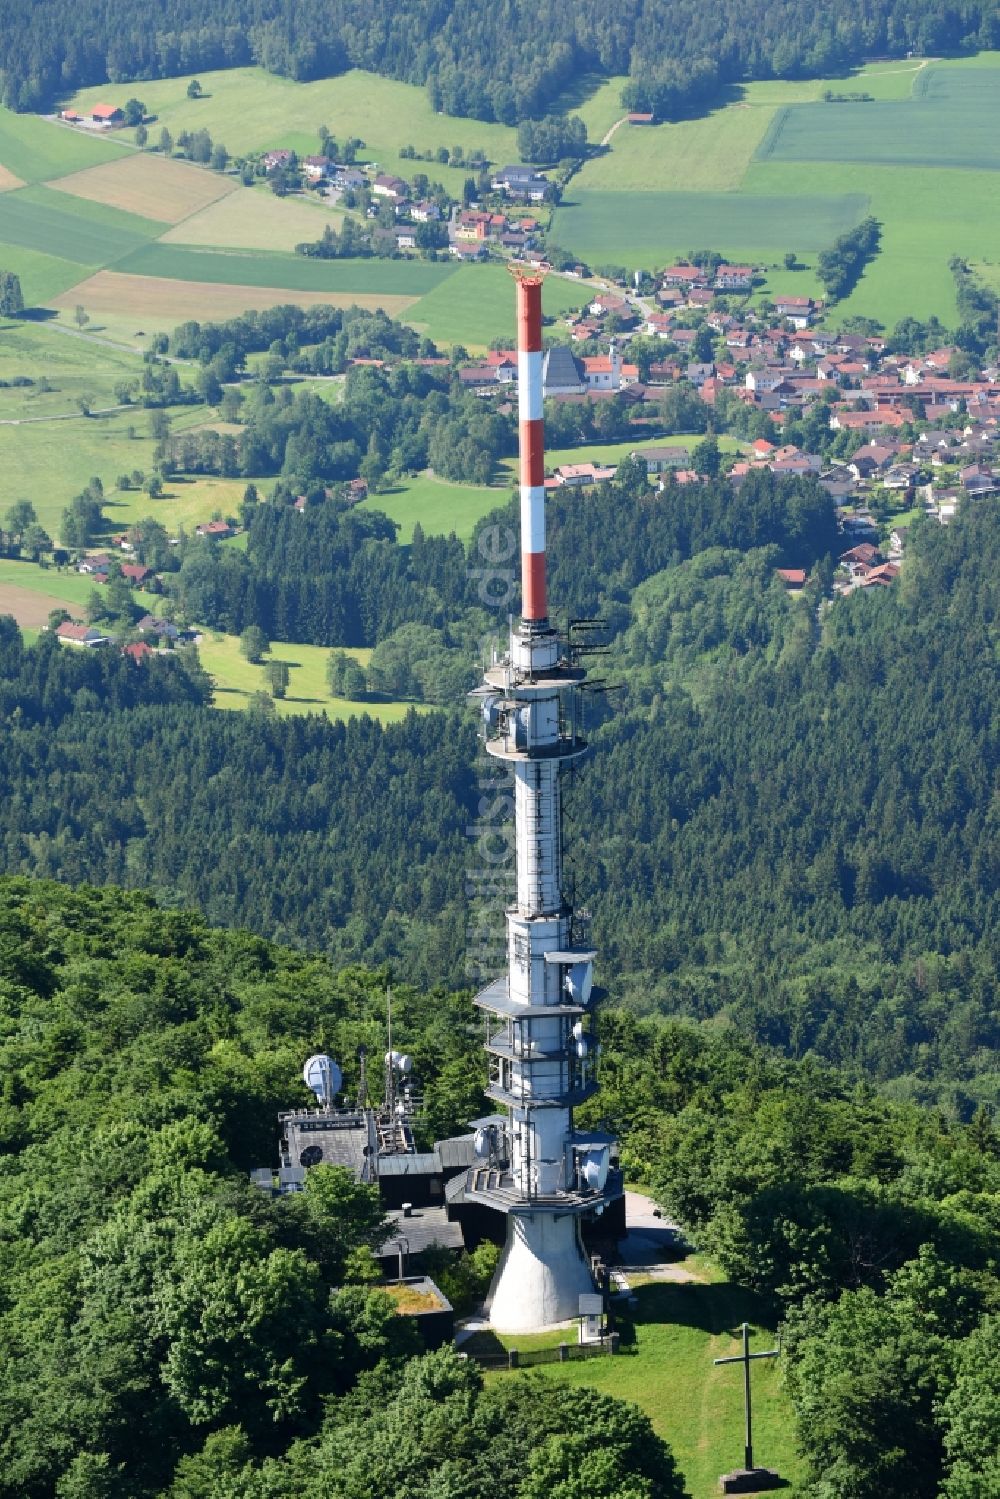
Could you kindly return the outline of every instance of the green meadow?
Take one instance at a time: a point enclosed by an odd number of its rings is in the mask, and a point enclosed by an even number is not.
[[[619,1319],[623,1347],[619,1356],[541,1365],[539,1373],[579,1389],[581,1403],[590,1387],[634,1403],[646,1412],[658,1434],[669,1443],[693,1499],[709,1499],[718,1493],[718,1475],[743,1466],[743,1378],[739,1366],[714,1366],[713,1358],[734,1356],[739,1350],[734,1330],[746,1319],[752,1326],[754,1351],[775,1346],[775,1323],[757,1298],[729,1283],[657,1283],[635,1286],[637,1311]],[[788,1485],[784,1493],[794,1496],[803,1477],[803,1466],[796,1449],[791,1402],[782,1385],[778,1360],[761,1360],[753,1364],[754,1457],[761,1465],[776,1468]],[[520,1346],[551,1345],[574,1334],[572,1329],[535,1338],[504,1337],[503,1344]],[[519,1378],[515,1372],[487,1375],[490,1380]]]
[[[554,232],[561,245],[572,245],[591,265],[624,264],[629,268],[654,269],[689,249],[715,246],[734,258],[769,259],[790,250],[816,253],[863,218],[869,201],[864,194],[771,193],[759,196],[732,192],[630,192],[626,206],[619,191],[582,189],[570,194],[555,214]],[[628,243],[623,241],[623,219],[628,220]]]
[[[46,181],[112,160],[129,149],[110,135],[97,135],[28,114],[18,114],[0,107],[0,164],[26,183]]]
[[[440,344],[460,343],[471,350],[484,351],[495,337],[514,334],[514,296],[511,278],[504,266],[473,265],[459,267],[449,279],[422,297],[406,314],[405,321]],[[581,308],[590,298],[587,283],[550,277],[545,284],[545,317],[554,319]]]
[[[62,258],[87,267],[108,265],[137,249],[161,233],[167,226],[123,211],[62,193],[55,193],[42,185],[3,194],[0,200],[0,231],[4,244],[44,253],[58,247]]]
[[[569,185],[554,224],[557,241],[594,263],[654,268],[692,249],[708,246],[737,259],[752,259],[766,267],[768,293],[818,294],[816,253],[868,212],[882,224],[882,251],[834,318],[856,313],[877,318],[890,329],[903,315],[938,316],[947,324],[956,322],[954,288],[947,261],[957,253],[979,262],[995,259],[1000,233],[1000,185],[994,171],[1000,164],[1000,53],[957,59],[872,65],[843,78],[757,82],[728,90],[716,107],[697,119],[650,127],[620,126],[605,151],[596,153]],[[595,109],[595,124],[607,121],[613,99],[610,80],[579,107]],[[871,93],[871,103],[825,103],[825,91]],[[780,267],[785,251],[798,253],[805,268],[789,274]]]
[[[4,613],[4,589],[11,588],[42,596],[46,608],[62,606],[77,617],[81,616],[84,606],[97,585],[92,577],[78,572],[72,568],[59,569],[18,559],[0,559],[0,614]],[[137,590],[135,597],[137,602],[147,609],[154,609],[159,601],[156,595]]]
[[[116,262],[115,269],[123,273],[203,282],[285,288],[304,291],[422,296],[456,273],[453,265],[403,260],[317,260],[288,253],[205,249],[172,244],[144,244]]]
[[[906,100],[796,105],[778,112],[757,153],[760,160],[880,164],[996,170],[1000,165],[1000,68],[963,69],[931,67],[915,76],[912,98]]]
[[[6,244],[0,238],[0,269],[9,270],[18,275],[25,304],[28,308],[41,306],[53,298],[68,291],[88,276],[97,266],[85,267],[70,259],[18,245]],[[12,195],[3,193],[0,197],[0,234],[3,226],[3,202]]]
[[[377,510],[389,516],[399,527],[398,537],[403,544],[410,542],[415,524],[419,523],[425,533],[447,535],[453,532],[463,541],[470,540],[476,524],[482,517],[508,500],[510,490],[499,487],[469,486],[445,481],[426,475],[419,475],[401,481],[388,490],[372,495],[362,503],[365,508]]]
[[[322,713],[334,720],[367,715],[385,723],[400,721],[410,710],[427,711],[423,706],[399,701],[354,701],[331,696],[326,684],[326,666],[331,648],[317,646],[274,642],[264,660],[286,661],[290,669],[290,683],[284,698],[274,700],[277,711],[282,716],[309,713]],[[241,653],[239,638],[206,630],[198,647],[201,663],[212,678],[214,686],[214,707],[233,710],[246,710],[254,693],[268,691],[264,662],[257,664],[249,663]],[[368,649],[346,648],[346,653],[365,665],[372,654]]]
[[[418,169],[460,195],[465,169],[400,158],[400,148],[411,145],[419,152],[460,145],[465,153],[482,148],[494,162],[516,161],[516,131],[509,127],[436,113],[424,89],[358,70],[314,82],[298,83],[252,67],[199,73],[204,97],[192,101],[186,95],[191,75],[163,80],[144,80],[133,85],[102,85],[76,93],[71,103],[81,111],[101,100],[115,102],[136,93],[155,117],[155,134],[164,125],[175,135],[205,127],[235,155],[282,147],[307,155],[319,150],[318,127],[324,123],[340,143],[352,136],[365,142],[357,157],[405,177]],[[134,133],[126,129],[121,135],[128,140]]]

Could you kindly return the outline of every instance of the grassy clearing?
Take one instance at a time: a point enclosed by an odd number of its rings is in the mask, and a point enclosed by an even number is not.
[[[25,182],[40,182],[120,157],[125,154],[127,148],[107,136],[86,133],[33,115],[19,114],[0,107],[0,164]]]
[[[503,266],[473,265],[458,268],[449,280],[424,296],[411,308],[406,320],[421,332],[426,332],[436,343],[446,345],[460,343],[471,350],[484,350],[495,337],[514,334],[514,293],[511,278]],[[545,288],[545,314],[550,317],[557,317],[583,306],[590,296],[586,284],[550,277]]]
[[[46,324],[29,322],[0,323],[0,380],[11,381],[18,377],[28,377],[36,382],[43,379],[51,386],[51,390],[40,390],[37,384],[26,387],[9,386],[0,390],[0,421],[16,421],[78,412],[77,399],[85,396],[96,406],[112,405],[115,399],[113,390],[114,382],[127,377],[138,377],[142,362],[133,354],[77,337],[67,337],[54,331]]]
[[[807,191],[755,195],[718,192],[635,192],[625,201],[617,191],[577,190],[556,210],[554,232],[560,244],[572,247],[591,264],[613,263],[650,270],[697,246],[713,246],[732,256],[769,259],[789,249],[819,251],[861,220],[869,202],[862,192],[817,194],[818,178],[812,173]]]
[[[155,154],[132,152],[125,156],[64,177],[52,184],[62,193],[158,220],[161,224],[176,224],[236,190],[235,180],[186,162],[167,159]]]
[[[79,417],[51,423],[45,422],[0,427],[0,513],[16,498],[31,499],[41,523],[53,538],[57,537],[62,510],[92,475],[100,477],[108,495],[108,514],[115,518],[118,498],[113,492],[117,475],[134,470],[152,471],[155,444],[149,434],[149,414],[137,408],[104,417]],[[171,410],[175,430],[205,419],[205,408],[182,407]],[[145,514],[156,503],[141,496]],[[137,436],[130,440],[127,431],[133,425]],[[131,517],[122,509],[121,525]]]
[[[451,483],[422,475],[402,481],[391,490],[371,496],[363,504],[365,508],[377,510],[389,516],[399,527],[399,540],[405,544],[411,540],[415,523],[419,523],[425,533],[446,535],[453,532],[463,541],[469,540],[479,519],[507,501],[509,491],[505,488],[470,486]]]
[[[141,490],[116,491],[106,494],[104,509],[115,532],[150,515],[160,521],[171,534],[176,534],[182,528],[190,532],[199,524],[212,518],[217,512],[224,517],[238,516],[244,490],[249,481],[200,477],[171,479],[160,499],[153,500]]]
[[[289,288],[304,291],[422,296],[456,273],[454,266],[421,261],[364,259],[322,261],[285,253],[256,254],[237,250],[208,250],[174,244],[150,244],[140,247],[119,262],[119,269],[125,274],[259,287]]]
[[[750,1294],[729,1284],[653,1284],[637,1287],[638,1311],[622,1324],[624,1349],[620,1357],[540,1366],[543,1375],[579,1388],[583,1400],[588,1386],[636,1403],[649,1415],[655,1429],[671,1446],[693,1499],[707,1499],[718,1493],[718,1474],[741,1467],[743,1448],[743,1385],[741,1369],[730,1366],[714,1367],[713,1358],[730,1356],[740,1351],[733,1330],[745,1319],[760,1336],[755,1348],[774,1347],[775,1328],[760,1303]],[[803,1467],[795,1448],[791,1404],[781,1385],[777,1361],[761,1361],[753,1365],[754,1448],[757,1461],[776,1468],[793,1486],[784,1492],[794,1495]],[[504,1339],[526,1348],[528,1339]],[[519,1375],[506,1373],[489,1377],[508,1380]]]
[[[328,691],[325,677],[329,648],[298,644],[274,643],[267,659],[287,661],[290,668],[290,684],[285,698],[276,700],[275,705],[279,714],[324,713],[334,720],[366,714],[384,723],[400,721],[413,708],[423,712],[422,706],[401,702],[357,702],[332,697]],[[212,677],[215,687],[214,705],[219,708],[244,710],[255,692],[267,691],[264,664],[252,665],[241,655],[238,637],[209,631],[204,634],[199,650],[201,662]],[[366,666],[371,650],[348,648],[347,653]]]
[[[1000,69],[956,70],[931,66],[915,77],[913,98],[905,101],[880,101],[869,103],[796,105],[780,112],[758,151],[760,160],[786,161],[845,162],[984,169],[1000,169]]]
[[[250,309],[261,309],[282,304],[352,306],[383,309],[392,316],[399,316],[414,305],[415,296],[349,291],[306,291],[294,286],[257,287],[252,285],[178,280],[100,271],[74,288],[71,294],[52,296],[50,306],[64,315],[61,320],[71,325],[74,306],[80,303],[110,336],[132,344],[138,332],[170,331],[183,320],[226,320]]]
[[[358,158],[378,163],[381,170],[406,176],[420,169],[459,195],[465,175],[464,169],[400,159],[399,148],[411,144],[419,151],[461,145],[465,152],[481,147],[494,162],[516,161],[516,132],[509,127],[437,114],[423,89],[358,70],[308,83],[299,83],[253,68],[198,73],[206,97],[193,101],[185,95],[190,76],[163,80],[143,80],[135,89],[155,117],[154,140],[162,124],[174,134],[205,127],[235,155],[285,146],[305,155],[319,150],[318,127],[324,123],[339,142],[353,135],[366,143]],[[77,93],[72,102],[80,109],[111,96],[107,84]]]
[[[621,92],[628,79],[624,76],[602,78],[598,75],[587,74],[572,82],[551,106],[552,110],[580,115],[587,127],[588,141],[593,145],[599,144],[611,127],[626,113],[621,101]]]
[[[316,197],[278,199],[266,188],[249,191],[244,189],[229,194],[177,225],[162,236],[162,243],[180,242],[190,246],[218,246],[290,251],[301,241],[319,238],[328,223],[338,229],[345,216]]]

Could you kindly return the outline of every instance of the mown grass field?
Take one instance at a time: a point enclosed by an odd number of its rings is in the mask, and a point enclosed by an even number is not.
[[[591,265],[616,264],[652,270],[690,249],[715,246],[731,257],[754,260],[780,258],[785,251],[818,252],[864,217],[869,201],[863,192],[818,194],[813,180],[808,191],[796,193],[660,192],[632,192],[625,201],[620,191],[573,189],[555,213],[554,233],[562,246],[572,245]]]
[[[31,183],[44,181],[124,156],[128,149],[109,134],[98,135],[81,131],[28,114],[18,114],[0,107],[0,164],[24,182]]]
[[[119,274],[115,271],[101,271],[50,299],[50,305],[60,316],[60,321],[72,327],[74,307],[82,304],[98,326],[113,338],[136,346],[136,334],[172,330],[178,323],[192,319],[200,321],[230,319],[249,309],[261,309],[281,304],[352,306],[383,309],[392,316],[400,316],[416,302],[416,296],[361,292],[309,291],[280,285],[269,287]]]
[[[911,99],[844,104],[826,103],[792,106],[778,112],[757,153],[761,161],[850,162],[997,170],[1000,166],[1000,68],[959,69],[936,66],[915,74]]]
[[[320,238],[326,224],[338,229],[345,216],[316,197],[305,200],[298,198],[279,200],[266,187],[252,190],[242,189],[229,194],[175,226],[162,236],[163,243],[181,243],[191,246],[237,247],[291,252],[299,242]]]
[[[655,1429],[670,1445],[693,1499],[709,1499],[718,1493],[718,1475],[743,1466],[743,1378],[739,1366],[714,1367],[713,1358],[733,1356],[740,1350],[733,1332],[744,1319],[751,1323],[754,1349],[774,1347],[775,1325],[756,1298],[731,1284],[654,1283],[636,1287],[639,1308],[631,1318],[622,1319],[623,1349],[619,1357],[542,1365],[538,1372],[579,1389],[582,1402],[589,1387],[637,1404],[650,1418]],[[783,1493],[794,1497],[804,1473],[795,1445],[791,1404],[782,1386],[778,1361],[762,1360],[753,1364],[754,1456],[759,1463],[777,1469],[790,1485]],[[503,1338],[503,1343],[526,1347],[537,1341],[552,1343],[573,1335],[572,1330],[539,1339]],[[501,1380],[522,1377],[512,1372],[487,1376]]]
[[[435,342],[448,345],[458,342],[471,350],[485,351],[492,339],[502,335],[514,336],[514,296],[511,277],[503,266],[471,265],[457,268],[448,280],[427,293],[409,311],[405,320],[421,332],[427,333]],[[590,293],[585,282],[576,282],[550,277],[546,283],[544,309],[546,317],[555,319],[580,308],[590,299]]]
[[[168,159],[149,152],[131,152],[124,156],[60,179],[52,185],[67,195],[159,220],[160,229],[185,219],[237,190],[233,179],[181,160]]]
[[[5,243],[44,253],[58,247],[61,257],[87,267],[110,263],[136,250],[163,231],[163,224],[93,203],[73,200],[42,186],[34,186],[4,195],[0,218],[0,232]]]
[[[365,141],[358,160],[377,162],[381,170],[405,176],[421,169],[460,196],[465,169],[401,159],[399,149],[411,144],[418,152],[459,145],[467,152],[481,147],[495,163],[516,162],[516,131],[505,126],[437,114],[424,89],[357,70],[313,82],[297,83],[253,67],[198,74],[205,97],[189,101],[186,91],[191,75],[124,86],[103,85],[76,93],[71,103],[79,109],[135,91],[156,118],[151,134],[154,141],[163,125],[174,135],[204,127],[235,156],[284,146],[306,155],[319,150],[318,127],[324,123],[340,143],[352,135]],[[128,129],[120,133],[128,140],[134,133]]]
[[[356,702],[331,696],[326,685],[326,666],[331,650],[326,647],[274,642],[265,660],[285,660],[290,666],[290,683],[285,698],[274,700],[278,714],[324,713],[334,720],[366,714],[384,723],[400,721],[413,708],[426,712],[421,706],[402,702]],[[212,677],[215,688],[214,706],[225,709],[244,710],[255,693],[268,690],[264,664],[253,665],[241,654],[238,637],[206,630],[198,649],[202,664]],[[348,648],[346,653],[365,665],[370,657],[371,650]]]
[[[174,244],[152,243],[137,248],[117,262],[117,269],[126,274],[257,287],[291,288],[300,291],[380,294],[386,292],[419,298],[456,273],[452,265],[406,260],[320,260],[275,252],[268,254],[226,249],[211,250]]]
[[[463,541],[469,540],[479,519],[507,501],[509,490],[504,487],[467,486],[443,481],[424,475],[402,480],[389,491],[371,495],[362,506],[387,514],[399,527],[398,539],[405,544],[411,540],[415,524],[419,523],[425,533],[445,535],[453,532]]]

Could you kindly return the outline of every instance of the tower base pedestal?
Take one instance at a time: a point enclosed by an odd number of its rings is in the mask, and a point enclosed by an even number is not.
[[[508,1215],[506,1243],[490,1290],[490,1324],[497,1332],[512,1333],[528,1332],[579,1316],[579,1295],[594,1292],[594,1282],[582,1250],[576,1217],[569,1214],[558,1216],[538,1212]]]

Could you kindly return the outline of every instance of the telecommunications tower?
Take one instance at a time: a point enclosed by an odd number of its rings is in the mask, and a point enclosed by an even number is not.
[[[580,759],[588,747],[580,731],[580,694],[584,678],[577,631],[559,632],[548,620],[545,543],[541,276],[517,266],[518,381],[521,485],[522,617],[511,629],[507,650],[496,654],[476,695],[481,701],[486,752],[513,770],[515,793],[516,901],[506,912],[507,972],[475,998],[488,1017],[489,1096],[507,1111],[480,1122],[475,1141],[477,1161],[466,1178],[465,1197],[507,1215],[506,1242],[491,1291],[490,1321],[498,1331],[524,1331],[578,1316],[580,1296],[595,1289],[581,1238],[581,1220],[601,1214],[622,1189],[616,1172],[609,1175],[612,1137],[574,1129],[573,1109],[595,1093],[595,1045],[588,1021],[595,954],[584,945],[564,883],[560,778],[563,770]]]

